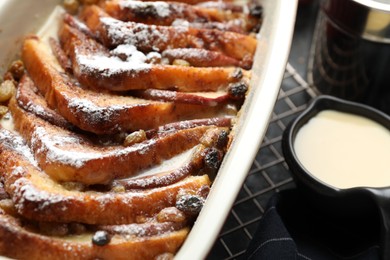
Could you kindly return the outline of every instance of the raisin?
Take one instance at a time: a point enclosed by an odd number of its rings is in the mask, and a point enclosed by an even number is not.
[[[62,185],[66,190],[75,191],[84,191],[85,189],[85,185],[79,182],[63,182]]]
[[[250,8],[249,12],[251,16],[257,18],[261,18],[263,13],[263,9],[262,6],[258,5],[252,5]]]
[[[183,59],[175,59],[174,61],[173,59],[172,65],[179,66],[183,66],[187,67],[190,66],[190,63],[187,61]]]
[[[198,214],[201,210],[203,206],[204,202],[204,199],[197,195],[187,194],[188,195],[184,195],[180,196],[176,202],[176,208],[188,214]]]
[[[7,80],[0,84],[0,102],[4,102],[9,100],[13,95],[15,91],[15,87],[14,82],[10,80]]]
[[[123,145],[126,146],[131,146],[131,145],[145,141],[147,139],[146,134],[144,130],[138,130],[140,131],[136,131],[130,134],[126,137],[124,142]]]
[[[210,191],[210,186],[206,185],[204,185],[197,191],[197,195],[201,196],[203,198],[207,198],[208,195]]]
[[[72,14],[76,14],[78,10],[79,6],[80,5],[78,0],[64,0],[63,5],[66,10],[70,13]]]
[[[116,184],[112,186],[111,191],[117,193],[121,193],[126,191],[125,187],[123,185],[119,184]]]
[[[164,222],[177,222],[177,223],[185,221],[186,218],[182,211],[174,207],[170,207],[162,209],[156,216],[157,221],[161,223]]]
[[[217,148],[222,150],[225,149],[228,142],[228,135],[229,135],[228,131],[222,130],[218,136],[218,138],[216,146]]]
[[[8,107],[6,106],[0,105],[0,120],[8,111]]]
[[[207,152],[204,159],[205,164],[208,169],[217,170],[218,170],[221,160],[220,151],[214,148],[209,148],[207,151]]]
[[[21,79],[24,74],[24,65],[22,61],[21,60],[17,60],[13,62],[12,63],[7,71],[10,72],[15,80],[18,81]]]
[[[248,89],[248,87],[246,83],[242,82],[237,82],[239,83],[233,83],[228,86],[228,91],[230,95],[234,98],[244,98],[246,93]]]
[[[110,241],[111,240],[110,236],[107,231],[96,231],[92,238],[92,242],[94,245],[101,246],[107,245]]]

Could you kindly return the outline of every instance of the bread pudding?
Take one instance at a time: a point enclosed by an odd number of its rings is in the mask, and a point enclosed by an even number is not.
[[[55,35],[27,35],[24,40],[20,60],[11,64],[0,87],[1,116],[0,141],[0,171],[2,175],[0,191],[0,254],[8,257],[22,259],[171,259],[182,244],[207,198],[213,180],[234,136],[231,131],[250,86],[251,68],[257,44],[256,34],[261,24],[261,7],[254,4],[237,5],[229,2],[205,2],[199,1],[157,2],[122,0],[101,1],[65,1],[65,11],[58,11],[60,22]]]

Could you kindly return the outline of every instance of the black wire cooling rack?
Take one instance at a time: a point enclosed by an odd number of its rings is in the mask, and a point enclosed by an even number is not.
[[[309,88],[308,84],[299,74],[292,65],[287,64],[279,95],[270,121],[268,129],[262,144],[256,156],[252,166],[218,238],[209,254],[208,259],[241,259],[256,229],[261,218],[269,198],[276,192],[287,188],[294,187],[293,181],[282,153],[281,145],[282,133],[289,122],[305,109],[308,103],[316,94]]]

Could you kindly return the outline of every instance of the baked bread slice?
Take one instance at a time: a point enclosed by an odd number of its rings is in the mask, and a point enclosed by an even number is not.
[[[248,33],[254,30],[259,25],[259,17],[254,16],[250,13],[237,12],[233,12],[217,8],[208,8],[175,2],[147,2],[141,1],[115,0],[115,1],[102,2],[101,6],[110,16],[122,21],[131,21],[139,23],[167,26],[185,26],[199,28],[217,28],[223,31],[230,31],[242,33]]]
[[[23,222],[20,218],[12,216],[0,209],[0,235],[1,239],[0,248],[0,253],[9,257],[17,259],[89,259],[153,259],[161,255],[173,255],[180,247],[189,232],[188,228],[170,231],[155,235],[137,236],[112,232],[109,244],[101,246],[92,243],[93,233],[83,233],[75,235],[66,235],[61,237],[55,236],[50,236],[25,228]]]
[[[177,48],[173,49],[167,49],[161,53],[162,58],[166,58],[169,60],[169,64],[175,64],[176,59],[180,59],[186,61],[190,66],[197,67],[222,67],[237,66],[241,67],[245,69],[250,69],[252,64],[248,62],[230,57],[220,52],[216,51],[212,51],[204,49],[194,48]],[[97,36],[89,29],[86,25],[76,18],[68,14],[64,14],[64,22],[83,33],[89,37],[93,39],[98,40]],[[62,67],[71,68],[71,65],[69,61],[65,61],[66,65]],[[151,53],[157,56],[153,57],[154,58],[158,57],[157,53],[153,52]],[[191,22],[191,27],[195,26],[197,25]],[[62,59],[59,59],[60,64],[61,63]]]
[[[236,68],[232,67],[228,68],[221,67],[203,68],[196,67],[154,64],[146,63],[147,57],[134,49],[137,45],[128,45],[125,43],[113,50],[109,51],[104,47],[94,40],[86,37],[82,32],[65,24],[60,31],[60,40],[65,52],[71,59],[73,72],[78,81],[92,89],[107,89],[113,91],[122,91],[138,89],[173,89],[184,92],[203,91],[216,91],[220,89],[226,89],[230,84],[237,83],[247,84],[250,74],[248,71],[243,71],[240,78],[235,77],[236,73]],[[124,35],[131,35],[135,32],[123,32]],[[133,54],[126,56],[129,51]],[[89,19],[93,18],[88,14]]]
[[[100,8],[96,6],[88,6],[82,10],[80,17],[92,32],[107,47],[112,49],[122,44],[130,44],[136,46],[138,50],[145,52],[156,51],[162,51],[167,49],[184,48],[200,48],[223,53],[228,56],[240,60],[246,60],[252,62],[257,44],[257,39],[251,36],[232,32],[227,32],[210,29],[200,29],[192,28],[151,25],[146,25],[139,23],[129,22],[125,22],[112,18]]]

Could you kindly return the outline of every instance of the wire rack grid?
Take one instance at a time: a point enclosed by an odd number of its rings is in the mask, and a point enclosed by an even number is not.
[[[315,92],[310,88],[308,84],[288,62],[276,104],[264,139],[246,179],[238,195],[231,211],[207,259],[242,259],[246,249],[255,232],[263,213],[269,198],[276,192],[295,186],[287,165],[282,154],[281,142],[283,132],[288,123],[300,112],[305,109],[309,101],[316,96]]]

